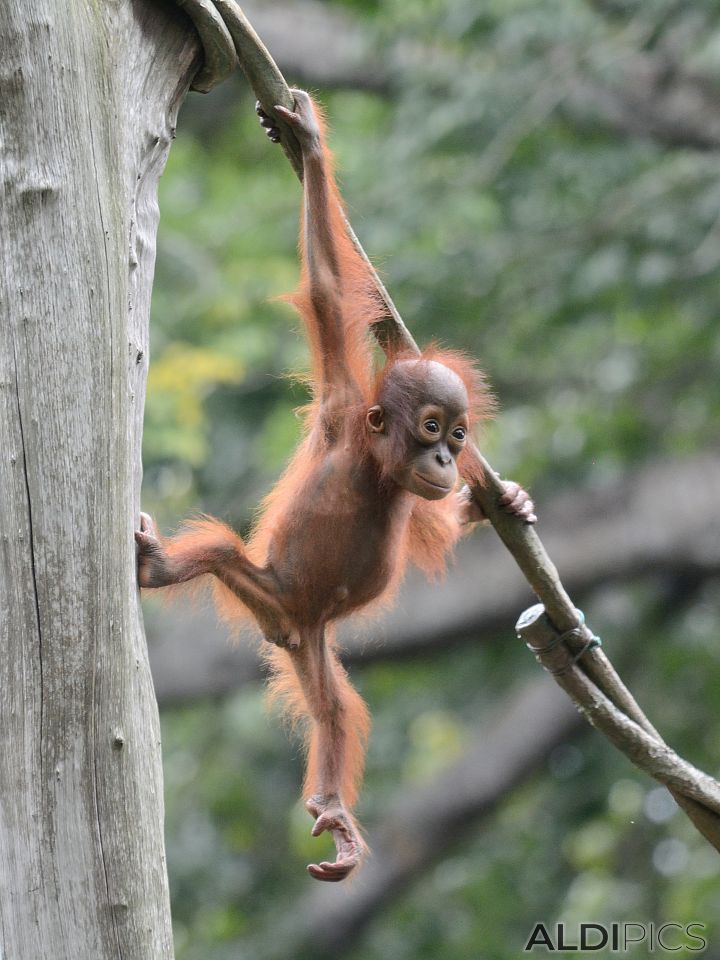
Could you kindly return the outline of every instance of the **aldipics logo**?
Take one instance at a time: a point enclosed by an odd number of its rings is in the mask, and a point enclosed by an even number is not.
[[[571,929],[569,925],[558,923],[553,928],[543,923],[536,924],[524,948],[525,952],[540,951],[545,952],[570,953],[579,951],[588,952],[605,950],[615,953],[624,953],[644,947],[649,954],[660,952],[673,953],[677,951],[702,952],[707,948],[708,942],[704,935],[705,925],[697,922],[685,924],[667,922],[662,924],[634,922],[608,924],[592,923],[581,923]]]

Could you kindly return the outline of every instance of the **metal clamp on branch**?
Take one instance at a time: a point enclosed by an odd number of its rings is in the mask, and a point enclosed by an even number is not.
[[[716,849],[720,850],[720,783],[678,756],[663,740],[627,690],[607,658],[595,642],[596,638],[584,623],[584,616],[577,610],[577,627],[562,633],[555,628],[541,604],[536,604],[522,614],[516,625],[518,635],[596,729],[602,733],[639,768],[667,787],[677,802],[697,828]]]

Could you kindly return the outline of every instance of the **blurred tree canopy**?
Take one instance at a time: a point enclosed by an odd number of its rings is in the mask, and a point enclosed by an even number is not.
[[[720,254],[720,3],[628,0],[361,0],[311,5],[300,2],[272,7],[280,31],[297,40],[282,67],[289,79],[314,87],[329,80],[294,20],[324,12],[329,30],[365,45],[368,71],[334,62],[331,87],[322,88],[350,218],[417,339],[446,341],[480,357],[500,401],[500,415],[482,439],[494,467],[532,487],[542,516],[543,497],[567,489],[598,489],[639,464],[717,450],[720,407],[718,297]],[[217,513],[244,531],[297,438],[304,388],[288,375],[304,369],[307,354],[292,310],[276,298],[296,284],[299,189],[282,154],[260,134],[248,89],[238,77],[212,96],[188,100],[163,182],[145,440],[145,506],[170,524],[195,507]],[[341,954],[350,957],[518,957],[536,922],[701,921],[719,936],[720,892],[717,857],[675,812],[671,801],[589,731],[579,728],[501,806],[387,906]],[[301,955],[291,937],[271,950],[279,916],[291,915],[307,886],[302,867],[311,855],[308,818],[294,803],[300,767],[253,685],[231,697],[164,712],[169,854],[180,960]],[[356,676],[376,718],[361,819],[379,822],[389,799],[440,775],[443,764],[462,754],[478,721],[489,722],[518,675],[536,675],[527,654],[503,638],[493,643],[461,644],[440,655],[376,663]],[[718,578],[648,572],[637,580],[592,596],[593,626],[633,645],[612,651],[635,693],[673,745],[711,772],[718,770],[720,666]]]

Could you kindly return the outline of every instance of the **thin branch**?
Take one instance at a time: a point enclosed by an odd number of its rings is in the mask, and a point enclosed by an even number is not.
[[[664,777],[690,819],[716,848],[720,850],[720,807],[711,802],[714,790],[720,791],[720,784],[686,764],[673,754],[664,744],[600,649],[593,649],[584,654],[582,668],[573,665],[555,678],[560,682],[580,674],[594,683],[595,690],[584,689],[582,700],[586,714],[595,722],[601,717],[613,719],[595,724],[637,764],[641,758],[651,775]],[[472,492],[543,606],[543,616],[522,624],[524,629],[535,629],[563,636],[575,631],[581,645],[592,638],[592,632],[579,621],[578,613],[534,528],[505,513],[498,503],[504,491],[501,479],[474,446],[470,457],[483,468],[483,482],[472,486]],[[240,64],[263,108],[274,117],[273,108],[277,103],[292,109],[294,100],[281,72],[234,0],[213,0],[235,44]],[[390,343],[417,354],[418,348],[348,223],[348,230],[358,251],[367,263],[387,312],[385,320],[374,327],[379,342],[386,350]],[[280,117],[277,121],[284,150],[297,175],[302,179],[302,155],[293,133]],[[637,727],[631,749],[627,739],[627,723]],[[650,763],[654,751],[662,753],[665,762]],[[204,6],[207,0],[182,0],[187,9],[195,2]],[[552,648],[560,656],[563,646]],[[544,655],[540,642],[537,655]]]
[[[308,84],[317,85],[324,89],[336,87],[371,91],[385,95],[392,92],[392,78],[397,58],[377,46],[373,33],[346,7],[317,0],[276,0],[271,4],[258,0],[251,0],[242,6],[248,18],[273,52],[276,61],[288,76],[303,78]]]
[[[281,144],[296,175],[302,182],[303,172],[302,153],[292,128],[274,113],[274,105],[280,105],[290,109],[294,109],[294,99],[281,72],[235,0],[213,0],[226,25],[235,44],[240,65],[264,111],[274,118],[281,135]],[[384,348],[391,344],[412,353],[419,353],[418,346],[404,323],[388,292],[373,267],[350,225],[346,220],[348,232],[358,252],[366,262],[388,316],[376,324],[373,328],[379,342]]]
[[[176,0],[177,5],[186,12],[192,21],[200,37],[203,46],[204,64],[193,80],[192,89],[205,93],[224,80],[233,72],[237,65],[237,57],[232,38],[212,0]]]

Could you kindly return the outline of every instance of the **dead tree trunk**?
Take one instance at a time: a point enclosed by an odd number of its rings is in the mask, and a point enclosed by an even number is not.
[[[141,427],[147,359],[148,317],[157,221],[156,186],[169,149],[177,109],[196,65],[197,39],[183,17],[163,0],[3,0],[0,6],[0,238],[3,270],[0,291],[0,956],[9,960],[162,960],[173,957],[163,839],[163,807],[158,718],[138,604],[132,531],[138,515]]]

